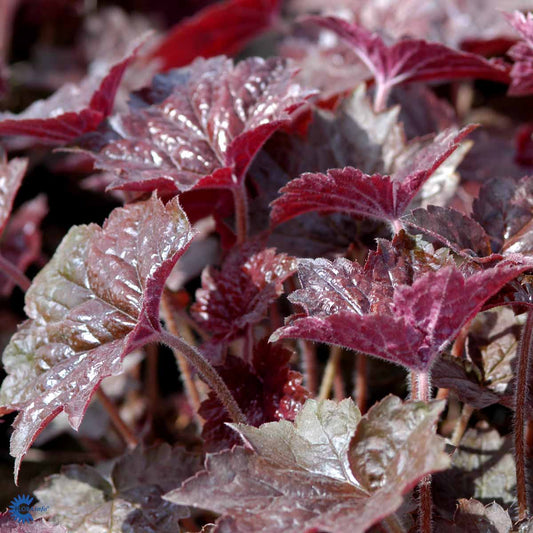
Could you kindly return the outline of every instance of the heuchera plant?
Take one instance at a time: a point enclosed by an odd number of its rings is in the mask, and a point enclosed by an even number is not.
[[[84,532],[108,531],[253,533],[530,531],[532,519],[533,408],[531,362],[533,355],[533,115],[533,13],[500,11],[492,0],[483,7],[483,24],[474,2],[418,2],[422,14],[407,23],[405,2],[390,0],[385,17],[381,3],[335,0],[328,9],[314,0],[221,0],[178,14],[164,2],[134,2],[144,13],[83,2],[10,0],[0,7],[0,290],[4,322],[0,414],[12,423],[0,426],[14,461],[14,483],[4,497],[29,492],[43,510],[22,527],[8,511],[0,516],[1,531]],[[42,24],[42,37],[22,46],[18,33]],[[32,480],[23,458],[39,463],[46,474]]]

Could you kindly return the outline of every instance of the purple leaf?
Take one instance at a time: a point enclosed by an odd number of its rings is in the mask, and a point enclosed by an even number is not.
[[[458,254],[471,259],[473,255],[481,257],[491,255],[491,248],[489,238],[481,225],[471,218],[451,208],[429,205],[427,209],[419,208],[402,217],[402,222],[410,232],[422,233],[428,237],[445,245]]]
[[[136,57],[138,46],[119,62],[114,65],[102,79],[95,76],[88,76],[79,84],[66,84],[49,98],[35,102],[19,115],[14,115],[8,112],[0,114],[0,135],[21,135],[37,138],[40,143],[55,145],[60,145],[68,143],[86,133],[96,130],[99,125],[112,111],[113,105],[118,87],[126,69]]]
[[[283,291],[283,282],[296,271],[296,261],[285,254],[276,254],[275,249],[269,248],[258,251],[256,245],[252,244],[232,250],[225,260],[219,272],[211,267],[203,271],[202,280],[202,288],[196,292],[196,301],[191,308],[193,315],[200,325],[220,339],[230,340],[242,334],[245,327],[260,322],[265,316],[269,306]]]
[[[199,458],[189,454],[182,448],[171,449],[167,443],[144,450],[138,449],[119,458],[114,465],[109,480],[102,476],[95,468],[85,465],[72,465],[62,468],[61,474],[50,476],[35,492],[41,503],[50,507],[47,516],[67,527],[70,532],[80,532],[95,531],[103,528],[109,531],[142,531],[146,533],[175,533],[178,519],[190,515],[186,508],[169,503],[161,498],[164,493],[179,486],[181,482],[191,476],[201,468]]]
[[[310,17],[309,20],[333,31],[352,45],[353,49],[370,70],[376,81],[376,100],[378,108],[384,107],[386,96],[392,87],[398,84],[407,82],[445,80],[468,78],[482,78],[506,83],[510,80],[507,66],[486,60],[478,55],[454,50],[438,43],[412,39],[403,39],[388,47],[378,34],[369,31],[362,27],[334,17]]]
[[[224,56],[208,60],[197,59],[191,66],[155,78],[151,90],[141,93],[142,103],[138,100],[132,104],[130,112],[113,118],[107,135],[100,140],[99,152],[95,154],[96,166],[117,176],[112,187],[130,190],[150,191],[157,188],[173,192],[184,191],[197,187],[236,187],[242,180],[256,153],[271,134],[279,128],[290,123],[292,113],[303,104],[309,93],[304,93],[292,80],[294,73],[280,58],[249,58],[236,65]]]
[[[192,237],[188,221],[175,200],[164,206],[155,196],[149,200],[114,210],[102,228],[95,225],[73,227],[64,239],[50,262],[36,277],[26,296],[26,311],[30,319],[21,326],[4,352],[3,361],[8,377],[4,380],[0,393],[1,412],[20,411],[15,421],[10,452],[16,457],[15,472],[19,469],[20,461],[41,429],[61,411],[65,411],[73,428],[78,428],[91,397],[103,378],[120,373],[122,358],[134,349],[154,339],[159,328],[159,302],[164,284],[174,264],[187,247]]]
[[[452,389],[460,400],[478,409],[497,403],[501,403],[513,409],[513,398],[514,376],[512,362],[515,357],[519,339],[520,327],[514,314],[508,307],[502,307],[497,312],[491,311],[480,314],[471,325],[466,344],[466,356],[461,358],[445,355],[436,362],[432,372],[432,379],[437,386]]]
[[[391,176],[378,174],[370,175],[352,167],[329,170],[327,174],[317,173],[307,173],[287,184],[281,191],[283,195],[272,203],[272,223],[276,225],[308,211],[333,212],[342,212],[388,221],[395,221],[402,215],[425,182],[446,159],[458,148],[460,143],[474,127],[466,127],[459,131],[452,129],[446,130],[412,156],[411,160],[399,169]]]
[[[263,340],[254,347],[251,365],[239,358],[229,355],[222,366],[215,367],[236,400],[251,425],[257,426],[263,423],[283,419],[292,421],[310,394],[301,386],[302,376],[297,372],[290,370],[289,361],[294,353],[280,345],[273,345]],[[205,420],[202,431],[206,449],[210,451],[218,451],[240,443],[238,435],[227,426],[225,422],[231,422],[231,418],[214,393],[210,392],[208,398],[202,402],[198,414]]]
[[[166,70],[187,65],[198,57],[208,58],[222,54],[229,55],[238,52],[248,41],[267,29],[272,24],[279,9],[280,0],[227,0],[204,8],[192,17],[179,22],[149,56],[162,62],[161,70]]]
[[[533,250],[533,218],[532,214],[533,204],[533,176],[525,176],[520,180],[516,180],[509,177],[503,177],[494,178],[484,183],[476,200],[473,205],[473,217],[485,229],[491,240],[492,250],[507,253],[517,253],[530,254]]]
[[[48,206],[44,195],[39,195],[38,197],[21,205],[10,219],[0,241],[0,254],[22,272],[39,259],[41,255],[42,234],[40,228],[41,223],[48,212]],[[14,287],[12,280],[0,272],[0,294],[7,297]]]
[[[427,371],[435,359],[455,337],[463,326],[480,311],[484,303],[508,282],[533,266],[519,257],[502,261],[495,266],[466,276],[455,266],[447,266],[435,272],[423,273],[411,286],[403,284],[392,286],[390,280],[373,279],[373,270],[365,270],[356,262],[338,258],[334,263],[324,259],[299,260],[298,271],[302,288],[289,296],[289,300],[304,307],[305,315],[294,315],[289,324],[277,330],[271,337],[271,341],[291,337],[344,346],[353,350],[376,356],[417,371]]]
[[[328,401],[308,400],[293,424],[287,421],[267,423],[257,428],[245,425],[232,425],[255,451],[240,448],[207,457],[206,469],[166,496],[170,501],[211,510],[223,515],[218,522],[219,531],[239,532],[282,531],[288,533],[316,530],[329,532],[344,531],[364,531],[395,511],[402,503],[403,497],[425,474],[445,468],[450,461],[443,451],[443,440],[434,433],[433,427],[443,407],[440,403],[403,403],[397,398],[389,396],[363,418],[351,400],[347,399],[338,404]],[[351,465],[363,459],[376,441],[381,439],[383,424],[394,434],[402,431],[403,438],[391,449],[376,449],[370,460],[373,466],[388,464],[380,486],[371,486],[361,479]]]

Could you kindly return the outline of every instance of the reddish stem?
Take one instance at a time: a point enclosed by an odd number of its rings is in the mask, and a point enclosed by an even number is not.
[[[0,254],[0,270],[12,281],[19,286],[22,291],[26,292],[31,286],[31,282],[21,270]]]
[[[533,354],[533,312],[529,310],[525,325],[523,326],[522,333],[518,349],[516,371],[515,397],[514,400],[515,414],[514,441],[516,458],[517,493],[519,520],[524,520],[528,517],[527,498],[527,464],[526,449],[527,451],[525,426],[527,421],[526,413],[529,379],[529,362]]]
[[[182,339],[164,330],[160,331],[160,341],[168,346],[181,352],[196,368],[200,374],[215,393],[222,404],[226,409],[234,423],[246,423],[246,418],[227,386],[220,376],[205,357],[195,348],[187,343]]]
[[[200,397],[193,375],[193,370],[188,360],[177,350],[172,350],[176,359],[184,387],[186,395],[190,405],[196,414],[200,406]],[[175,336],[180,336],[180,332],[174,318],[167,294],[164,292],[161,301],[161,313],[167,329]]]
[[[240,245],[245,242],[247,238],[249,222],[248,219],[248,204],[246,187],[243,180],[240,185],[232,189],[234,199],[235,211],[235,222],[237,234],[237,241]]]
[[[105,394],[101,388],[100,388],[95,392],[100,402],[107,412],[114,427],[125,442],[129,449],[133,449],[138,446],[139,442],[132,431],[122,419],[116,406],[110,398]]]
[[[432,502],[431,475],[427,475],[420,481],[418,486],[419,492],[418,513],[419,533],[431,533],[432,529],[432,513],[433,507]],[[425,372],[421,371],[417,372],[411,371],[411,397],[413,400],[429,402],[431,394],[431,381],[429,372]]]

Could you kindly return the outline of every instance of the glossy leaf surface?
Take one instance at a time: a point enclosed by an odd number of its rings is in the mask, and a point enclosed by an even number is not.
[[[402,404],[400,400],[391,396],[381,402],[381,408],[361,419],[357,409],[348,398],[339,404],[327,401],[308,400],[293,424],[286,421],[267,423],[258,428],[242,425],[233,426],[253,448],[254,452],[238,447],[221,454],[209,455],[206,461],[206,470],[166,496],[170,501],[209,509],[223,515],[217,524],[220,531],[231,530],[236,532],[283,531],[293,533],[307,529],[331,532],[348,529],[363,531],[397,509],[403,500],[402,494],[410,490],[425,473],[445,468],[449,460],[443,452],[443,442],[431,429],[442,408],[441,404]],[[385,486],[375,489],[357,478],[357,473],[350,470],[350,463],[365,455],[364,449],[381,436],[381,417],[392,412],[401,414],[408,427],[403,444],[389,453],[389,467]],[[376,450],[374,461],[385,460],[382,450]],[[358,435],[361,424],[365,424],[365,435]]]
[[[120,373],[122,358],[132,350],[154,338],[159,328],[159,303],[164,283],[177,259],[185,250],[191,239],[189,223],[175,200],[165,206],[154,196],[150,200],[114,210],[102,228],[95,225],[74,227],[64,239],[49,264],[38,274],[26,296],[26,311],[30,319],[21,326],[4,352],[3,361],[8,377],[4,380],[0,394],[3,412],[19,410],[11,443],[11,452],[17,459],[15,469],[40,430],[63,409],[67,413],[71,426],[77,430],[92,395],[104,377]]]
[[[116,179],[112,187],[130,190],[149,191],[159,188],[174,192],[189,190],[195,187],[213,187],[232,188],[239,184],[256,153],[272,133],[291,121],[291,113],[303,104],[307,95],[292,80],[294,73],[280,58],[249,58],[235,65],[224,56],[208,60],[198,59],[192,65],[155,78],[151,89],[144,91],[131,104],[130,112],[113,118],[110,123],[110,129],[100,140],[95,158],[97,167],[115,174]]]
[[[334,263],[324,259],[299,260],[298,273],[302,288],[289,296],[289,300],[304,307],[305,315],[294,315],[289,324],[277,330],[270,340],[293,337],[340,345],[393,362],[414,370],[427,371],[437,356],[457,334],[463,325],[480,311],[484,303],[507,283],[531,267],[531,262],[523,264],[519,257],[517,261],[511,260],[502,261],[494,267],[466,276],[456,267],[448,266],[433,272],[423,273],[411,285],[399,284],[394,286],[389,279],[373,280],[373,270],[366,271],[355,262],[338,258]]]

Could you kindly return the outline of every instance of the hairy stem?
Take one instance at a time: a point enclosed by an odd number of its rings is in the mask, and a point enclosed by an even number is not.
[[[356,364],[354,380],[354,395],[357,406],[362,414],[366,413],[367,395],[367,355],[360,353],[356,353]]]
[[[196,368],[200,374],[215,393],[222,404],[228,412],[234,423],[246,423],[246,418],[230,391],[218,373],[197,349],[189,345],[182,339],[164,330],[160,331],[160,341],[168,346],[177,350],[187,358]]]
[[[105,409],[109,416],[113,426],[129,448],[133,449],[138,446],[139,442],[133,432],[122,419],[114,402],[105,394],[101,388],[100,388],[95,392],[100,402]]]
[[[331,346],[329,358],[323,376],[317,399],[322,400],[328,399],[330,395],[334,379],[339,363],[342,352],[342,348],[339,346]]]
[[[0,270],[25,293],[31,286],[31,282],[27,276],[16,266],[0,254]]]
[[[248,219],[248,204],[246,187],[243,181],[239,186],[232,189],[235,207],[235,222],[237,234],[237,241],[240,245],[245,242],[247,238],[249,222]]]
[[[193,368],[189,362],[178,350],[172,349],[177,362],[187,398],[196,416],[201,403],[199,393],[193,375]],[[166,326],[169,332],[176,336],[180,336],[180,332],[177,324],[174,318],[168,296],[164,291],[161,303],[161,313]],[[191,339],[184,338],[192,345]]]
[[[419,483],[418,520],[420,533],[431,533],[432,529],[432,511],[433,506],[432,502],[431,475],[426,475]],[[413,400],[429,402],[431,394],[431,381],[429,372],[420,371],[418,372],[411,371],[411,397]]]
[[[527,468],[526,445],[526,403],[528,394],[529,376],[529,362],[531,357],[533,357],[533,311],[528,311],[526,322],[523,328],[521,337],[518,349],[516,371],[515,398],[514,396],[515,415],[514,440],[516,459],[517,493],[519,520],[524,520],[528,517],[527,498]]]

